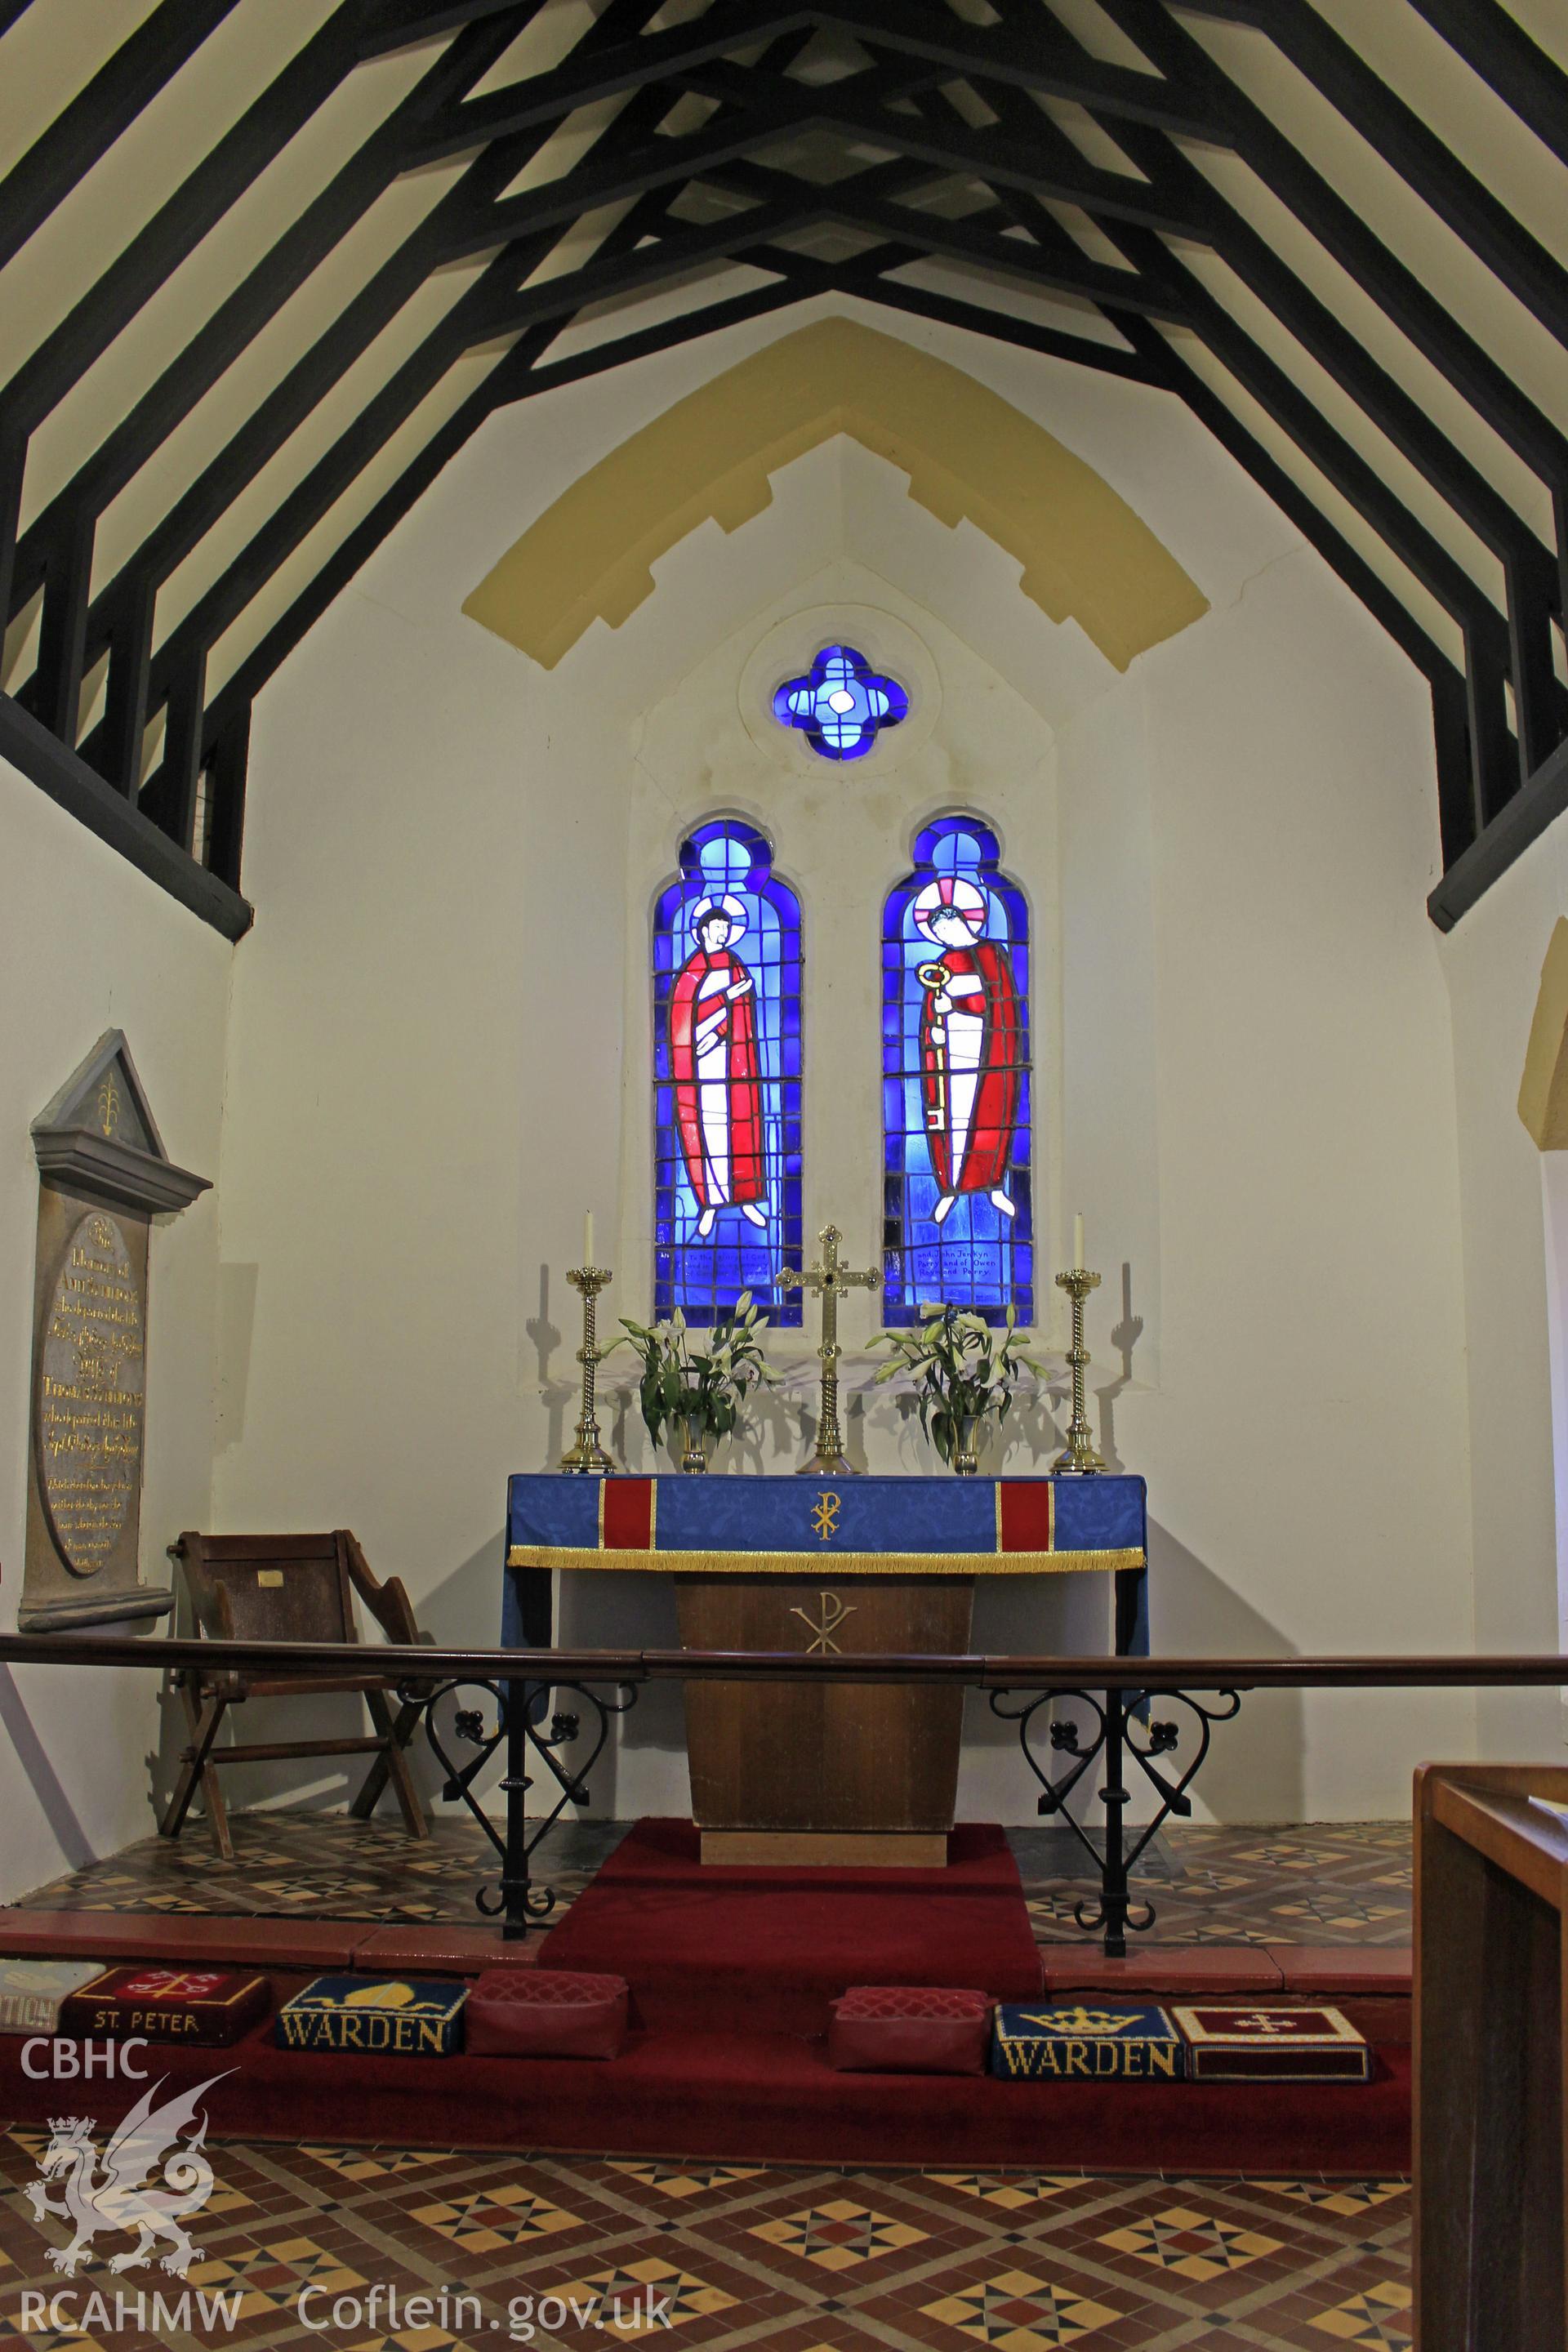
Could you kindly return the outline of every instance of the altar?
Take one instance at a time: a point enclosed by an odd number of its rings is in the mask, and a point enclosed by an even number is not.
[[[944,1863],[956,1799],[964,1692],[933,1685],[856,1684],[813,1675],[810,1661],[845,1654],[959,1654],[969,1650],[974,1578],[1098,1573],[1114,1578],[1114,1652],[1147,1654],[1145,1482],[1120,1475],[1006,1478],[513,1475],[509,1486],[502,1645],[551,1647],[553,1632],[551,1572],[669,1572],[674,1579],[681,1644],[690,1649],[801,1654],[803,1678],[784,1684],[692,1680],[684,1686],[692,1805],[704,1862],[926,1866]]]

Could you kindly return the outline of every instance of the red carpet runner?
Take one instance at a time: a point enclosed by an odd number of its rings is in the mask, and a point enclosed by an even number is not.
[[[808,2036],[826,2033],[830,2001],[854,1983],[967,1986],[1005,2000],[1033,1999],[1041,1990],[1042,1971],[1016,1862],[1000,1827],[965,1823],[953,1831],[946,1870],[701,1867],[698,1833],[689,1822],[646,1819],[634,1827],[539,1949],[542,1968],[622,1973],[632,1988],[636,2021],[656,2032],[762,2032]]]
[[[1016,1867],[1002,1831],[985,1824],[960,1828],[947,1872],[700,1868],[690,1823],[645,1821],[629,1834],[566,1916],[528,1956],[542,1966],[621,1972],[634,1987],[634,2032],[618,2060],[375,2059],[282,2051],[272,2043],[270,2020],[231,2049],[150,2051],[152,2070],[184,2086],[228,2072],[205,2100],[212,2137],[522,2149],[764,2161],[1183,2172],[1384,2175],[1410,2168],[1408,2003],[1373,2000],[1363,2025],[1377,2040],[1372,2084],[1019,2083],[976,2077],[838,2074],[826,2064],[827,2002],[852,1982],[960,1984],[1015,2000],[1040,1998],[1041,1968]],[[0,2109],[16,2123],[38,2123],[67,2106],[114,2125],[128,2104],[123,2083],[33,2080],[21,2070],[22,2037],[0,2035]],[[1179,1999],[1180,1947],[1160,1952],[1161,2000]],[[1052,1971],[1054,2000],[1074,1997],[1066,1947]],[[268,1966],[279,2001],[307,1979]],[[1112,1999],[1085,1946],[1089,1999]],[[90,1949],[102,1955],[107,1915],[81,1915],[94,1923]],[[1201,1975],[1191,1990],[1215,1997],[1215,1983]],[[1194,1947],[1195,1967],[1218,1957]]]

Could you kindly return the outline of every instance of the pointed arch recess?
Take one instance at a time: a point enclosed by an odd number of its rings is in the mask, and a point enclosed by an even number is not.
[[[1171,552],[1110,485],[1028,416],[951,362],[848,319],[830,317],[779,338],[674,404],[587,470],[531,524],[464,603],[464,612],[551,669],[598,618],[616,628],[653,593],[652,564],[709,518],[731,533],[772,503],[771,474],[840,432],[908,474],[910,498],[952,529],[965,519],[1021,563],[1021,590],[1058,625],[1071,617],[1118,670],[1203,615],[1208,603]]]

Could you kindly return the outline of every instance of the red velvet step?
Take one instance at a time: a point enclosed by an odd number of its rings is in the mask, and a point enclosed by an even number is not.
[[[1163,1998],[1190,1992],[1194,1998],[1277,1993],[1286,1990],[1281,1967],[1267,1947],[1136,1944],[1123,1958],[1110,1958],[1095,1944],[1050,1946],[1042,1949],[1046,1990],[1053,1996],[1073,1990],[1126,1997],[1141,1994]]]
[[[1410,2168],[1410,2067],[1408,2048],[1384,2049],[1371,2084],[1119,2084],[1004,2082],[988,2076],[840,2074],[827,2064],[823,2045],[776,2033],[633,2033],[616,2061],[459,2056],[435,2062],[282,2051],[265,2025],[229,2053],[236,2070],[206,2099],[211,2143],[231,2138],[359,2145],[490,2147],[822,2164],[1022,2166],[1147,2173],[1317,2173],[1384,2178]],[[17,2123],[38,2124],[60,2109],[63,2085],[23,2074],[18,2037],[0,2037],[0,2105]],[[125,2111],[122,2084],[72,2083],[68,2104],[108,2125]],[[212,2052],[173,2048],[157,2053],[172,2089],[203,2082],[213,2071]]]
[[[996,1998],[1033,1999],[1041,1989],[1040,1963],[1016,1866],[1002,1829],[993,1824],[962,1824],[952,1832],[946,1869],[784,1868],[701,1864],[698,1833],[689,1822],[645,1820],[635,1826],[539,1949],[541,1967],[624,1973],[632,1989],[634,2023],[653,2032],[826,2033],[832,2000],[858,1983],[977,1988]]]
[[[0,1909],[0,1956],[157,1960],[186,1967],[229,1965],[324,1971],[348,1969],[369,1929],[365,1921],[260,1918],[237,1916],[70,1910],[50,1911],[9,1907]]]

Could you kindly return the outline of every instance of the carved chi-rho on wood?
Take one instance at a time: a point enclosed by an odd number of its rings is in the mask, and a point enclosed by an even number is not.
[[[109,1031],[32,1126],[40,1178],[36,1267],[31,1440],[24,1585],[18,1629],[31,1633],[156,1617],[169,1610],[170,1592],[142,1586],[138,1573],[145,1393],[148,1260],[152,1217],[182,1210],[208,1187],[207,1181],[173,1165],[164,1149],[121,1032]]]

